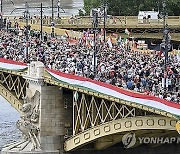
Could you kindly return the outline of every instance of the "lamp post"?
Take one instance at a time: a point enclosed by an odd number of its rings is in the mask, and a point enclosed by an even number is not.
[[[57,9],[58,7],[58,18],[60,18],[60,0],[58,0],[57,5],[58,5]]]
[[[163,0],[162,4],[163,8],[163,27],[165,30],[166,22],[166,14],[167,16],[166,11],[166,0]]]
[[[166,84],[167,80],[166,82],[167,78],[167,59],[168,61],[167,57],[168,59],[167,45],[167,35],[168,35],[166,30],[165,32],[166,20],[166,0],[164,0],[163,3],[163,24],[164,32],[163,36],[164,34],[163,38],[164,36],[165,49],[164,53],[165,57],[164,62],[164,94],[166,94]]]
[[[104,35],[104,44],[106,40],[106,11],[105,0],[103,0],[103,6],[104,16],[103,14],[104,18],[104,22],[103,20],[104,27],[104,31],[103,29]]]
[[[25,32],[26,40],[26,58],[27,62],[29,57],[28,56],[28,48],[29,44],[28,39],[29,41],[28,32],[29,26],[28,25],[29,11],[29,6],[27,2],[25,4],[25,12],[24,16],[25,14],[26,26]]]
[[[2,0],[0,1],[1,3],[1,7],[0,20],[0,29],[3,28],[4,24],[3,26],[3,7]]]
[[[2,0],[1,1],[1,15],[3,11],[3,5]]]
[[[169,36],[169,31],[168,27],[165,27],[164,31],[163,34],[164,32],[164,37],[163,42],[161,48],[164,53],[165,58],[164,59],[164,86],[163,84],[164,88],[164,95],[166,93],[167,89],[166,90],[167,86],[167,83],[166,85],[167,81],[167,77],[168,73],[167,75],[167,69],[168,55],[168,46],[170,41]]]
[[[41,36],[41,40],[43,40],[43,10],[42,9],[43,7],[41,2],[41,32],[40,30]]]
[[[166,94],[167,88],[168,74],[167,70],[168,56],[168,52],[171,51],[172,45],[171,47],[170,40],[170,34],[169,36],[170,29],[169,29],[167,24],[166,23],[166,18],[167,14],[166,9],[166,0],[164,0],[162,4],[163,6],[163,42],[161,44],[161,50],[164,54],[165,58],[164,56],[164,80],[163,84],[164,83],[163,87],[164,89],[164,95]]]
[[[96,55],[97,51],[96,40],[96,33],[98,25],[98,12],[94,10],[93,13],[93,26],[94,40],[94,52],[93,56],[94,66],[94,71],[93,69],[94,73],[94,78],[97,72],[96,71]]]
[[[52,1],[52,18],[51,25],[52,31],[51,36],[54,37],[54,0],[50,0]]]
[[[3,5],[2,0],[1,1],[1,15],[3,10]]]

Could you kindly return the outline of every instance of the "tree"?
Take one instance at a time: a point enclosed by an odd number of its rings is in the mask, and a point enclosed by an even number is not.
[[[123,16],[137,16],[139,11],[147,11],[153,10],[162,12],[162,1],[164,0],[106,0],[107,2],[108,10],[108,14],[118,16],[118,15]],[[180,0],[166,0],[167,6],[167,11],[168,15],[180,16]],[[86,13],[86,15],[89,15],[91,9],[94,8],[100,7],[103,3],[103,0],[84,0],[84,9]]]
[[[91,9],[94,8],[98,8],[96,7],[100,6],[100,0],[84,0],[84,9],[86,13],[86,15],[89,15]]]

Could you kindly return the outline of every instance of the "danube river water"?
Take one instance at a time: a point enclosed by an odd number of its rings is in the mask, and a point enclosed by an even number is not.
[[[0,149],[3,147],[1,146],[15,141],[20,139],[20,133],[16,128],[16,123],[19,118],[19,113],[5,100],[1,97],[0,98]],[[25,5],[24,5],[26,1],[28,2],[29,6],[35,6],[33,7],[40,6],[41,1],[43,4],[43,6],[51,6],[51,4],[52,0],[12,0],[12,2],[9,0],[3,1],[3,11],[4,15],[10,15],[13,9],[18,8],[24,8]],[[61,13],[61,16],[71,16],[73,13],[73,15],[78,14],[78,9],[84,8],[83,7],[83,0],[60,0],[61,5],[60,5],[65,11],[65,13]],[[19,10],[15,10],[12,14],[14,16],[21,16],[24,10],[18,9]],[[31,15],[38,14],[39,14],[38,9],[30,9],[29,11]],[[49,8],[45,9],[44,10],[44,14],[49,15],[51,15],[51,9]],[[54,6],[57,6],[57,0],[54,0]],[[55,8],[55,17],[57,14],[57,12]]]
[[[20,138],[21,134],[17,129],[16,127],[16,123],[19,118],[19,114],[5,99],[0,96],[0,150],[3,145],[16,141]]]
[[[42,2],[43,6],[48,8],[43,9],[43,14],[46,15],[50,16],[51,14],[51,10],[53,9],[49,8],[52,6],[52,0],[7,0],[5,1],[3,0],[3,11],[4,15],[10,15],[10,14],[14,16],[22,16],[25,7],[25,3],[28,2],[29,7],[40,7],[40,3]],[[60,16],[66,16],[77,15],[79,11],[79,9],[82,9],[83,7],[83,0],[60,0],[60,6],[65,12],[64,14],[62,10],[60,12]],[[39,14],[40,9],[35,8],[31,8],[29,9],[30,15]],[[55,7],[54,10],[54,15],[57,16],[57,8],[58,0],[53,0],[54,6]],[[10,13],[13,12],[12,14]]]

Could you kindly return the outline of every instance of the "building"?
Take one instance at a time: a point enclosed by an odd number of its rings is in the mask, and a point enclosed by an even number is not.
[[[147,23],[154,22],[158,21],[159,12],[151,11],[139,11],[138,18],[138,23]]]

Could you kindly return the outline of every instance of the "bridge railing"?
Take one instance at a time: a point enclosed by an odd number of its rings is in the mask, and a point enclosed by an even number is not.
[[[106,19],[106,27],[109,28],[128,27],[138,27],[142,26],[145,27],[154,26],[154,27],[158,26],[162,27],[163,25],[163,19],[138,19],[138,17],[136,16],[114,16]],[[81,28],[91,28],[93,20],[92,17],[86,16],[85,17],[81,16],[76,16],[78,17],[66,17],[56,18],[54,19],[55,25],[60,27],[63,28],[76,28],[74,27]],[[166,24],[167,24],[171,27],[180,25],[180,16],[169,16],[167,20],[166,19]],[[40,17],[36,17],[35,19],[34,17],[28,21],[31,24],[36,24],[40,25],[41,22]],[[43,25],[47,25],[50,26],[51,24],[51,17],[47,17],[43,19]],[[25,19],[21,18],[18,18],[10,17],[10,19],[12,23],[17,21],[24,22],[25,22]],[[100,18],[98,19],[99,23],[99,27],[102,27],[104,23],[103,24],[104,20],[103,18]]]

